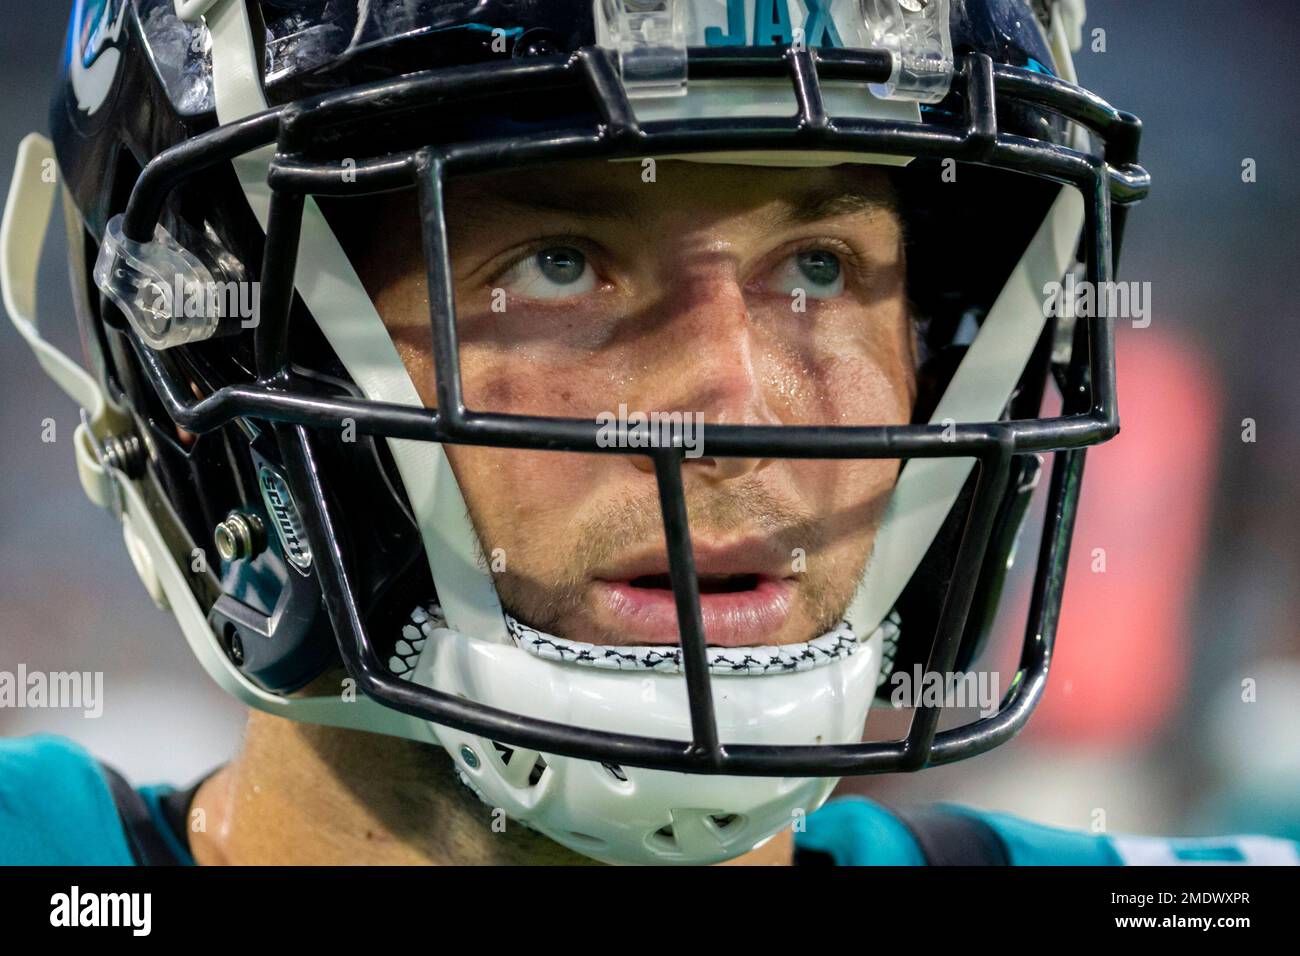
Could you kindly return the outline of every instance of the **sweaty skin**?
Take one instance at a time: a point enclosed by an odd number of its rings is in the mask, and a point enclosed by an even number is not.
[[[595,862],[492,812],[455,779],[450,762],[442,748],[390,736],[304,724],[253,710],[239,755],[202,784],[188,813],[190,849],[199,865],[590,865]],[[732,861],[727,865],[789,865],[793,851],[792,834],[786,830],[758,849]]]
[[[641,164],[595,161],[527,172],[469,177],[447,184],[447,215],[465,400],[469,409],[593,419],[604,411],[680,412],[703,416],[702,456],[685,460],[683,479],[701,586],[706,638],[714,644],[785,644],[810,640],[841,620],[862,574],[899,462],[710,458],[708,424],[899,424],[909,421],[916,396],[914,336],[906,299],[903,233],[885,172],[857,165],[796,170],[660,160],[649,182]],[[194,807],[205,810],[206,828],[190,837],[200,863],[581,863],[589,861],[514,823],[494,832],[491,811],[458,785],[441,750],[400,739],[301,724],[254,712],[241,755],[201,786]],[[677,640],[655,476],[648,456],[446,447],[485,553],[501,558],[494,580],[506,609],[531,626],[574,640],[613,644],[673,643]],[[417,219],[409,193],[381,199],[341,201],[325,210],[382,317],[424,402],[436,405],[427,287]],[[793,842],[787,831],[734,863],[790,863]]]

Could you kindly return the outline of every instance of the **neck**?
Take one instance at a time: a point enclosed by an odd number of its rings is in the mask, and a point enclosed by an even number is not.
[[[199,864],[254,865],[579,865],[594,862],[512,821],[497,816],[456,780],[449,758],[440,747],[389,736],[304,724],[253,711],[239,755],[201,785],[191,809],[203,811],[204,832],[190,832],[192,852]],[[792,835],[786,830],[764,845],[728,865],[789,865],[793,852]]]

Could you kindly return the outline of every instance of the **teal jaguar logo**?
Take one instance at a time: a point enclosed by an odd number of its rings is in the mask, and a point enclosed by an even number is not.
[[[124,25],[128,5],[127,0],[76,0],[70,25],[67,56],[69,80],[79,109],[92,116],[106,101],[119,67],[122,53],[117,43]]]

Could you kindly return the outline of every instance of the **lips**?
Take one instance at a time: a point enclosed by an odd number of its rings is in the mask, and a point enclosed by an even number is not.
[[[770,644],[790,616],[796,580],[765,542],[743,542],[725,547],[696,546],[695,553],[703,623],[707,644],[725,647]],[[597,574],[594,584],[598,613],[612,623],[611,629],[633,644],[678,644],[679,633],[675,599],[669,579],[666,554],[645,554]]]

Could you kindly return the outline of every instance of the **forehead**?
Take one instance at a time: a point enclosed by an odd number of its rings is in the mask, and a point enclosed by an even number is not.
[[[889,172],[879,167],[845,164],[833,166],[797,168],[675,160],[594,160],[459,177],[447,182],[447,201],[453,212],[481,215],[514,209],[584,218],[646,218],[673,207],[737,211],[768,206],[781,207],[792,218],[813,220],[835,215],[892,211],[896,206]]]

